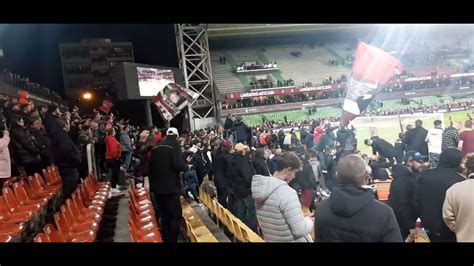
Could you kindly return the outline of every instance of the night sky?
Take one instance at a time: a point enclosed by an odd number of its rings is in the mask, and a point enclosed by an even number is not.
[[[63,96],[64,89],[59,50],[59,43],[66,42],[79,42],[84,38],[109,38],[117,42],[132,42],[135,56],[135,62],[139,63],[174,67],[178,67],[176,43],[173,24],[12,24],[0,24],[0,46],[4,51],[6,68],[44,86],[57,91]]]

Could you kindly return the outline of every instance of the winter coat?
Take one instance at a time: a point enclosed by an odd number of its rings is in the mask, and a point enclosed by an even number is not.
[[[220,148],[218,149],[213,151],[212,154],[212,158],[214,177],[216,183],[219,183],[219,186],[223,188],[227,188],[228,171],[227,166],[228,168],[228,162],[230,159],[232,155],[228,153],[227,154],[223,153],[222,152]]]
[[[9,146],[10,140],[9,133],[5,133],[6,131],[3,132],[3,136],[4,137],[0,138],[0,178],[7,178],[11,177],[11,161],[10,157]]]
[[[21,126],[12,123],[12,127],[10,133],[11,140],[10,143],[10,149],[12,152],[12,156],[15,161],[16,165],[22,166],[27,165],[33,163],[39,163],[41,159],[40,154],[39,148],[35,145],[33,136],[29,132],[28,130]]]
[[[59,129],[59,130],[52,133],[54,137],[50,137],[51,141],[51,146],[50,151],[53,157],[53,161],[55,165],[56,165],[60,168],[76,168],[80,166],[82,161],[81,159],[81,155],[76,145],[72,140],[68,134],[63,129]]]
[[[427,136],[428,132],[425,128],[421,127],[416,127],[406,132],[403,142],[407,145],[406,151],[416,151],[420,153],[425,156],[428,156],[428,146],[425,140]]]
[[[304,217],[301,205],[296,192],[283,180],[270,176],[254,175],[252,181],[252,196],[255,201],[256,205],[257,218],[263,234],[265,241],[270,242],[312,242],[310,234],[313,228],[312,220],[308,217]]]
[[[388,142],[383,139],[377,138],[379,139],[374,139],[372,144],[373,154],[374,156],[378,152],[381,157],[384,157],[390,159],[396,157],[396,154],[393,146]]]
[[[312,188],[311,189],[316,187],[316,179],[314,174],[313,169],[309,163],[304,163],[302,171],[297,172],[294,180],[299,184],[302,189],[308,188]]]
[[[442,150],[449,148],[458,148],[459,136],[458,130],[453,127],[448,127],[443,131],[442,138]]]
[[[256,173],[252,166],[249,160],[244,156],[240,154],[234,154],[230,160],[229,165],[229,177],[231,187],[230,190],[235,193],[235,196],[240,199],[244,199],[251,195],[251,186],[252,176]]]
[[[106,150],[105,157],[107,160],[120,159],[121,157],[121,146],[114,136],[108,135],[105,139]]]
[[[40,151],[41,159],[43,163],[43,164],[48,165],[52,163],[51,145],[51,141],[47,134],[41,130],[38,130],[34,128],[30,128],[30,132],[31,134],[34,138],[34,142],[39,149]]]
[[[441,241],[451,242],[455,242],[455,234],[448,228],[444,222],[442,214],[442,207],[445,199],[446,191],[454,184],[465,180],[464,177],[457,173],[457,169],[462,159],[462,155],[460,151],[456,149],[446,149],[441,153],[438,166],[437,168],[428,170],[422,173],[419,178],[417,183],[416,198],[416,204],[419,216],[423,222],[423,226],[433,234],[436,234]]]
[[[129,134],[123,131],[121,132],[120,133],[120,138],[121,150],[124,152],[130,152],[133,150],[132,147],[131,140]]]
[[[332,192],[330,198],[324,200],[317,206],[315,228],[316,238],[316,242],[402,242],[401,234],[393,210],[388,206],[376,200],[372,190],[352,185],[337,185]]]
[[[224,129],[226,130],[230,130],[232,128],[233,124],[233,123],[232,119],[228,118],[227,117],[224,123]]]
[[[404,165],[397,165],[393,167],[393,180],[390,187],[390,192],[388,201],[388,205],[392,207],[398,222],[401,229],[405,230],[414,229],[416,224],[417,216],[415,201],[416,179],[417,175],[413,173]]]
[[[267,166],[266,162],[264,158],[263,150],[259,149],[256,151],[255,152],[254,157],[252,161],[252,164],[255,170],[255,174],[260,175],[268,176],[270,175],[269,170]]]
[[[443,218],[449,229],[455,233],[457,242],[474,242],[474,226],[471,224],[474,220],[474,173],[469,179],[452,185],[447,191],[445,200],[443,206]]]
[[[428,149],[429,153],[433,153],[440,154],[442,150],[441,148],[442,146],[442,138],[443,130],[440,128],[432,128],[428,133],[428,134],[425,140],[428,145]]]
[[[237,141],[238,142],[242,142],[247,141],[248,137],[248,135],[247,133],[249,129],[247,125],[244,122],[236,120],[233,125],[232,130],[234,132],[235,138]]]
[[[178,141],[173,137],[167,136],[157,145],[151,149],[151,157],[149,165],[148,163],[148,168],[150,187],[151,192],[162,194],[179,194],[181,190],[181,185],[179,173],[189,170],[186,162],[181,158],[181,152]]]

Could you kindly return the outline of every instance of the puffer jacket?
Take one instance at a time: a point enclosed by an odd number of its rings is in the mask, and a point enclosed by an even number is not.
[[[304,217],[299,199],[296,192],[284,181],[274,177],[258,175],[254,175],[252,179],[252,196],[256,203],[257,217],[266,242],[312,242],[310,234],[313,228],[312,218]]]

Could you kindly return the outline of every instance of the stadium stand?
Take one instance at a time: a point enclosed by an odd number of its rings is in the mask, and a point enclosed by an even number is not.
[[[244,92],[245,88],[241,81],[236,76],[233,72],[232,66],[230,63],[226,64],[220,64],[218,58],[224,55],[221,53],[211,53],[212,71],[213,78],[216,86],[221,94],[226,94],[238,92]]]

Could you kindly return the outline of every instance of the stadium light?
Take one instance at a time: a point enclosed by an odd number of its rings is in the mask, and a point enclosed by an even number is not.
[[[83,99],[87,100],[91,100],[92,98],[92,94],[88,92],[86,94],[85,92],[82,96]]]

